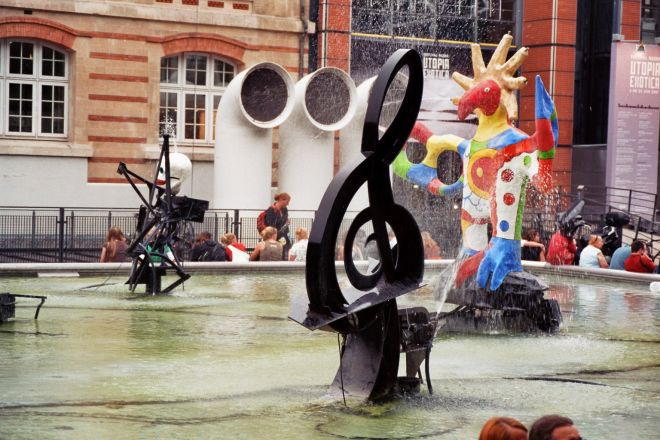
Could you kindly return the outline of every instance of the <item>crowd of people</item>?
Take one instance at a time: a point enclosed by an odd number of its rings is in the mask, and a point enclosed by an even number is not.
[[[571,265],[576,264],[581,267],[611,269],[642,273],[658,273],[659,268],[649,256],[650,248],[643,240],[635,240],[630,245],[625,244],[615,250],[611,257],[605,255],[602,250],[605,241],[600,235],[592,234],[588,236],[587,245],[579,251],[575,239],[559,230],[551,237],[546,254],[546,247],[541,243],[540,234],[536,230],[530,229],[523,232],[521,256],[523,260],[540,261],[546,261],[554,265]]]
[[[546,415],[533,422],[529,430],[526,426],[515,418],[505,417],[494,417],[488,420],[483,426],[479,436],[479,440],[582,440],[581,435],[571,419],[560,415]]]
[[[234,234],[228,232],[215,240],[209,232],[203,231],[196,237],[191,254],[191,261],[223,261],[236,262],[259,261],[305,261],[307,252],[308,230],[302,227],[295,230],[295,243],[290,239],[288,207],[292,196],[285,192],[274,195],[274,202],[257,218],[257,228],[261,239],[249,254],[245,245],[239,242]],[[581,267],[604,268],[643,273],[659,273],[660,265],[656,266],[649,255],[649,247],[644,241],[636,240],[629,245],[625,244],[616,250],[611,257],[605,256],[602,250],[604,242],[602,236],[595,234],[590,235],[586,246],[579,250],[575,238],[564,230],[557,230],[550,239],[547,248],[542,242],[540,232],[535,229],[525,229],[522,234],[521,247],[521,256],[522,260],[545,262],[555,265],[571,265],[576,264]],[[111,227],[108,232],[100,256],[100,262],[122,262],[131,259],[126,253],[128,246],[120,227]],[[370,256],[369,239],[362,228],[355,237],[351,253],[354,261],[365,260]],[[425,259],[441,259],[440,247],[428,231],[421,231]],[[341,236],[338,244],[335,257],[339,260],[344,260],[345,251],[342,247],[345,237]],[[390,230],[392,244],[396,243],[396,238]]]

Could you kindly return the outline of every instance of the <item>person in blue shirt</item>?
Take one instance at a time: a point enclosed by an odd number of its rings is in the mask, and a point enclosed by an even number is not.
[[[625,244],[620,247],[616,249],[611,258],[610,265],[610,269],[620,270],[624,270],[624,263],[626,259],[630,256],[631,252],[631,245]]]

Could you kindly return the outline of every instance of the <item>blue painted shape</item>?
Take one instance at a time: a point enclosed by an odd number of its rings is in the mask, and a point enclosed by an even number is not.
[[[432,179],[437,178],[437,170],[422,163],[418,163],[411,166],[406,176],[412,183],[420,185],[426,188],[426,187]]]
[[[463,157],[469,149],[470,147],[470,141],[468,140],[464,140],[459,143],[459,144],[457,148],[457,151],[460,156]]]
[[[492,274],[489,290],[493,291],[499,288],[508,273],[514,271],[522,271],[520,241],[497,237],[493,237],[490,242],[491,246],[486,250],[477,272],[476,280],[479,287],[485,288],[489,277]]]
[[[501,149],[519,142],[529,137],[527,134],[519,130],[512,128],[510,128],[492,138],[488,142],[487,146],[492,149],[499,150]]]
[[[509,229],[509,222],[505,220],[502,220],[499,225],[500,229],[504,232],[507,232]]]
[[[540,75],[537,74],[535,84],[535,119],[550,119],[555,110],[554,104],[550,96],[546,90]]]

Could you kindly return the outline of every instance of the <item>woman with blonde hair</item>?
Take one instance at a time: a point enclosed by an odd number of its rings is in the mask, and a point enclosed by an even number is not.
[[[119,227],[112,227],[108,230],[102,250],[100,258],[100,262],[123,262],[129,260],[126,253],[128,246],[123,233]]]
[[[254,250],[250,256],[250,261],[282,261],[282,255],[283,247],[281,243],[276,239],[277,235],[277,229],[269,226],[262,231],[262,241],[258,243]]]
[[[306,261],[306,255],[308,243],[308,232],[306,228],[301,227],[295,230],[296,243],[292,247],[289,253],[289,261],[295,261],[302,262]]]
[[[237,241],[235,234],[231,233],[225,233],[220,239],[221,242],[225,247],[228,257],[228,261],[237,262],[245,262],[249,261],[249,256],[246,251],[246,248],[244,244]]]
[[[493,417],[486,422],[483,427],[479,436],[479,440],[527,440],[527,436],[528,430],[523,424],[514,418],[504,417]]]

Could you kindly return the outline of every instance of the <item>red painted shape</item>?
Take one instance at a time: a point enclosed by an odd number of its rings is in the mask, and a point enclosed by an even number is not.
[[[457,275],[455,281],[455,287],[460,287],[465,281],[468,278],[476,273],[483,258],[486,251],[481,251],[476,254],[470,257],[463,262],[458,270]]]
[[[513,180],[514,176],[514,172],[510,169],[506,169],[502,171],[501,177],[502,181],[506,182],[510,182]]]
[[[503,200],[505,204],[510,206],[510,205],[514,204],[516,200],[515,196],[511,193],[507,193],[503,195]]]
[[[479,83],[467,90],[460,100],[458,107],[458,116],[460,120],[463,120],[477,108],[481,110],[485,114],[489,116],[495,113],[499,106],[501,94],[501,87],[493,80],[487,80]]]

